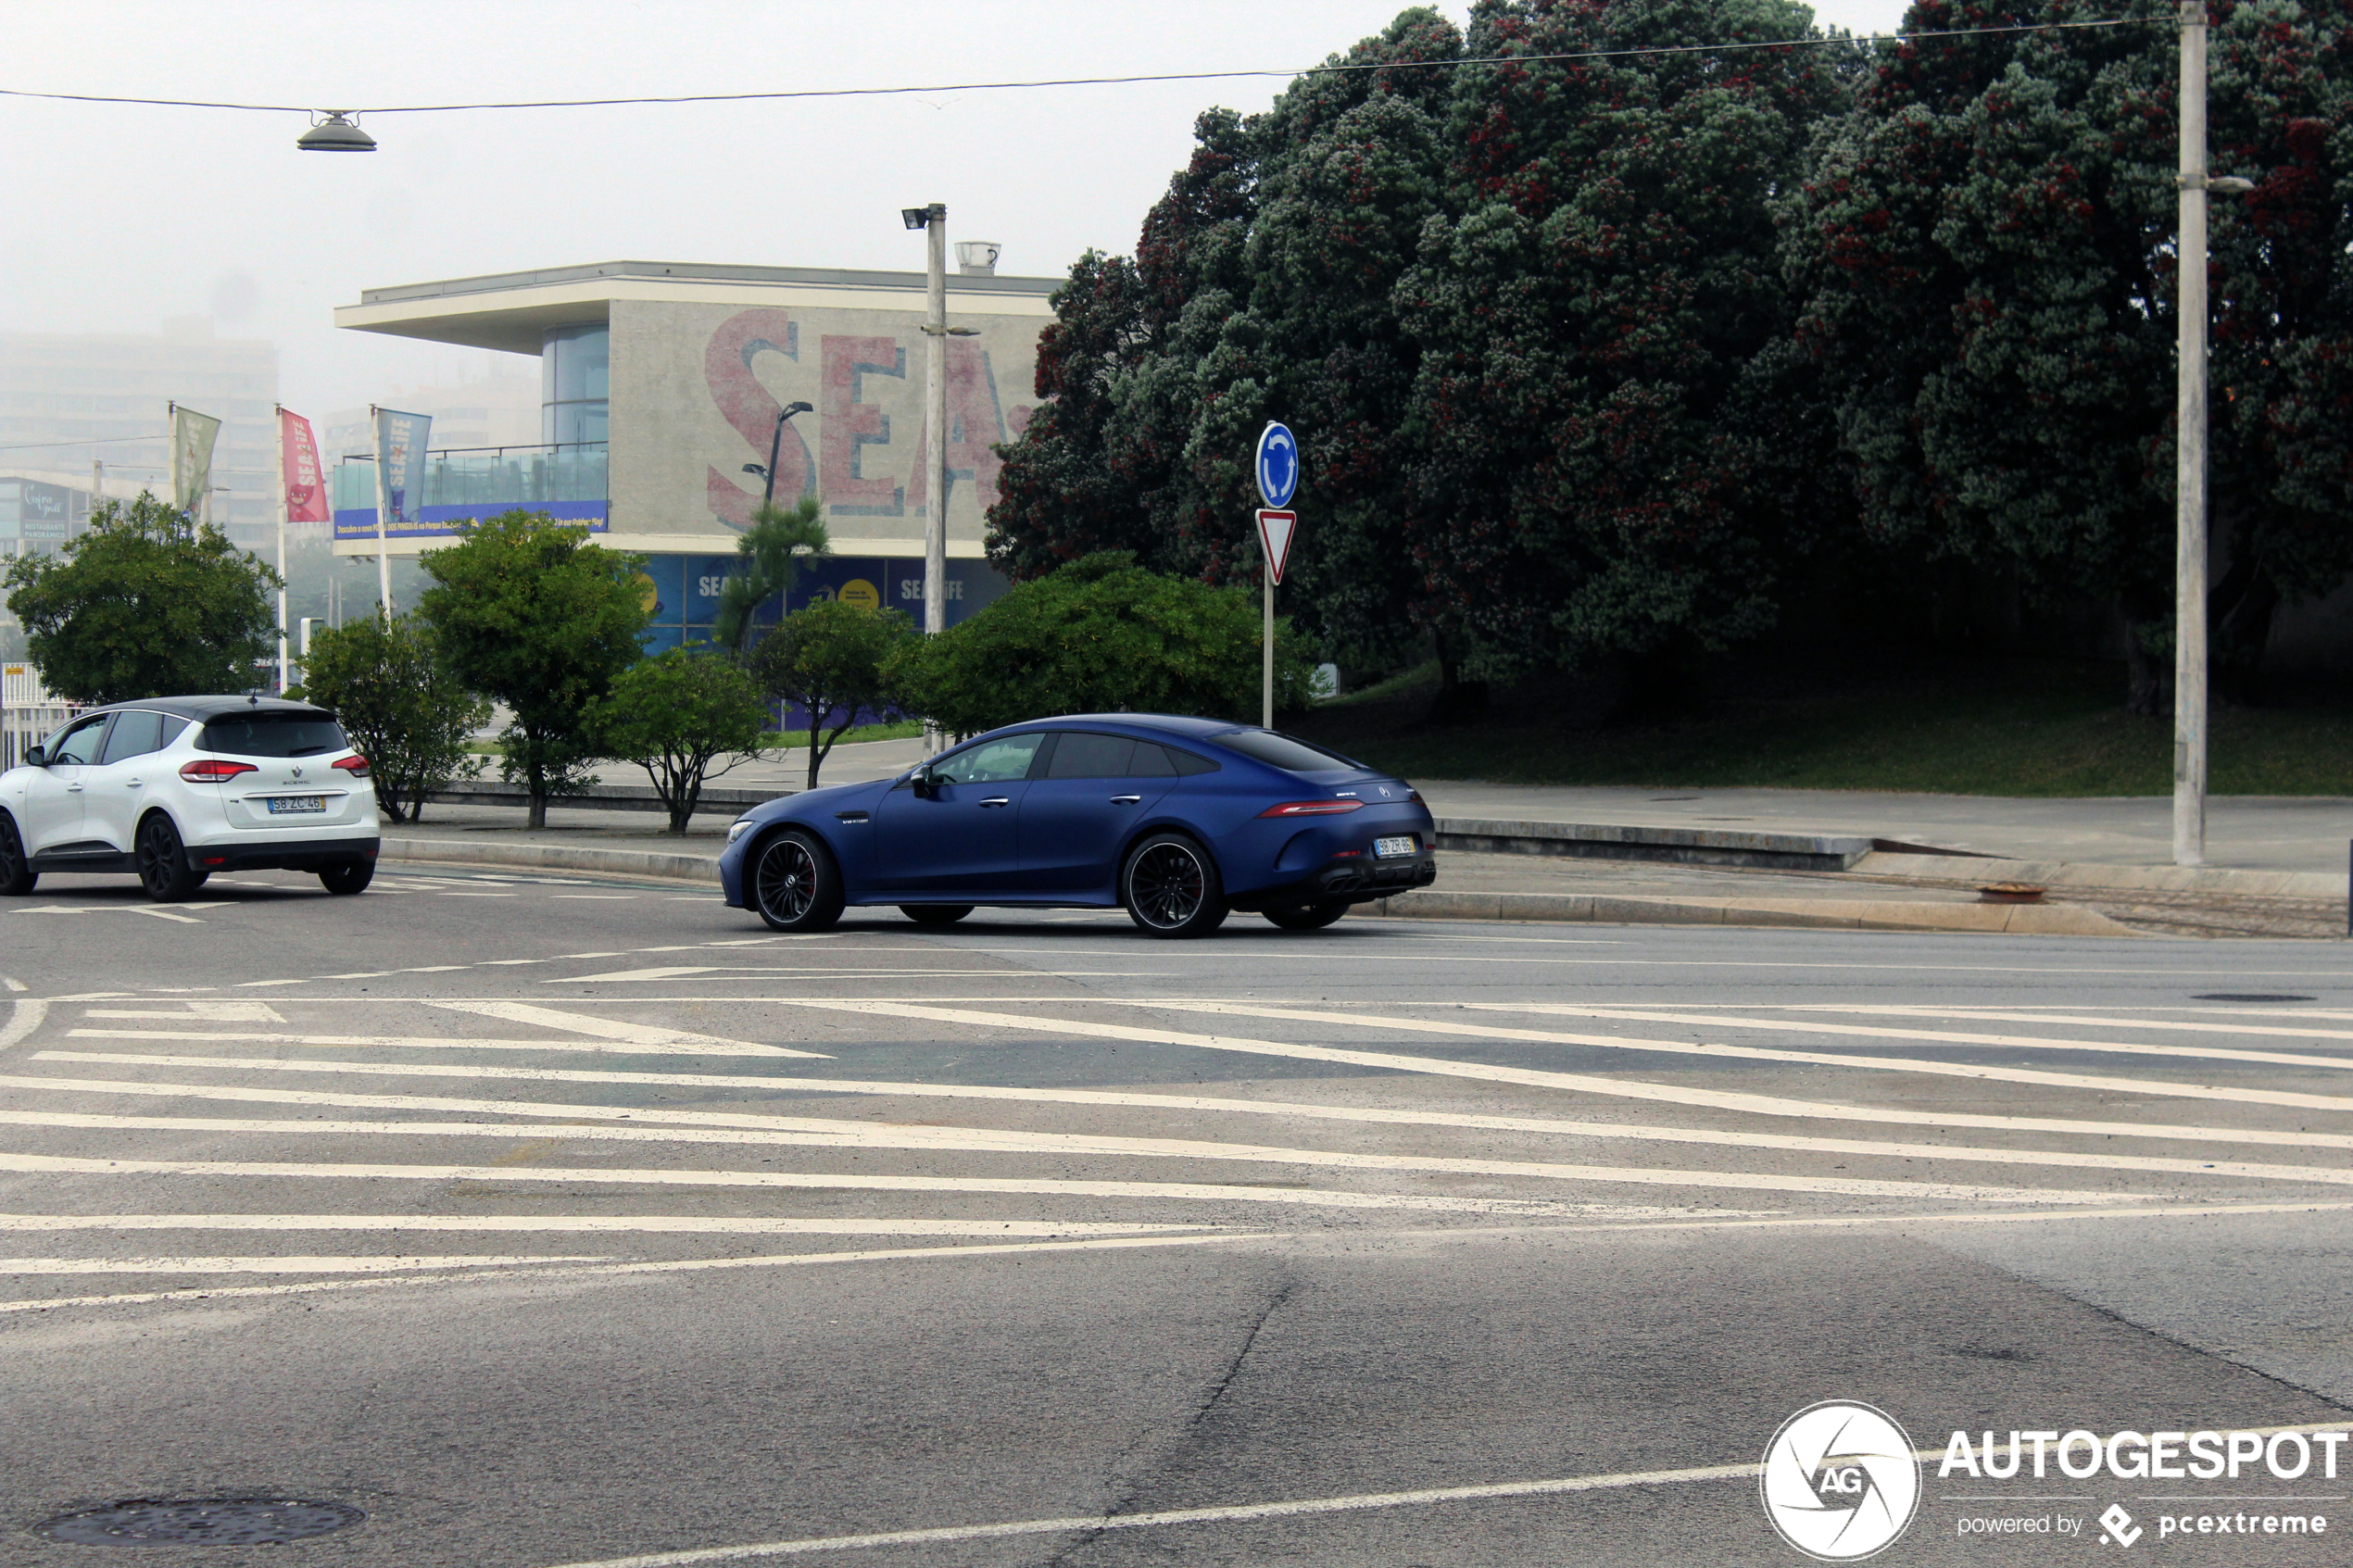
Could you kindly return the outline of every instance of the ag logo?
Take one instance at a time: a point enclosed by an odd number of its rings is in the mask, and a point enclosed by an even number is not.
[[[1781,1537],[1804,1554],[1823,1562],[1853,1562],[1873,1555],[1898,1538],[1910,1524],[1920,1497],[1919,1471],[1909,1438],[1891,1417],[1869,1405],[1828,1400],[1797,1412],[1776,1432],[1765,1458],[1759,1490],[1768,1516]]]

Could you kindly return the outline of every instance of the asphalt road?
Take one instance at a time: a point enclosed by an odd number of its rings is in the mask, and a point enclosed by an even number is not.
[[[2341,1562],[2353,1521],[2353,1443],[2250,1437],[2308,1471],[2201,1479],[1939,1473],[1951,1433],[2346,1430],[2353,1411],[2353,970],[2341,945],[1353,922],[1299,935],[1242,916],[1206,942],[1158,944],[1090,914],[973,920],[943,935],[862,913],[827,936],[782,940],[688,886],[406,866],[348,900],[288,873],[216,879],[192,904],[152,907],[124,883],[56,877],[0,913],[0,1563],[506,1568],[814,1560],[859,1567],[1801,1563],[1761,1504],[1756,1466],[1783,1421],[1818,1400],[1866,1401],[1927,1450],[1912,1524],[1875,1562],[2012,1563],[2098,1550],[2110,1504],[2139,1550],[2179,1563]],[[55,1542],[34,1526],[112,1501],[226,1498],[336,1502],[365,1518],[290,1545],[145,1547]],[[2199,1535],[2195,1519],[2293,1516],[2330,1535]]]

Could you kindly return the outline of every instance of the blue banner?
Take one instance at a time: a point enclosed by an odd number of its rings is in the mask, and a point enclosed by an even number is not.
[[[379,408],[374,409],[379,492],[386,511],[383,522],[385,533],[404,530],[419,521],[415,500],[421,495],[422,472],[432,420],[431,416]]]

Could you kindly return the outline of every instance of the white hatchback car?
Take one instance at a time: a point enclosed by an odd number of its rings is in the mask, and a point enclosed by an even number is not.
[[[136,872],[151,897],[166,901],[189,897],[215,872],[265,869],[312,870],[332,894],[358,894],[369,885],[380,848],[380,824],[368,760],[354,750],[332,714],[303,703],[243,696],[179,696],[115,705],[82,715],[27,753],[24,764],[0,774],[0,895],[27,895],[43,872]]]

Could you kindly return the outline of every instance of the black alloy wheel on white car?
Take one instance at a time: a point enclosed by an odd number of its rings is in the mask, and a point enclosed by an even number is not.
[[[189,897],[203,885],[209,874],[191,867],[182,841],[170,817],[157,809],[142,821],[136,833],[134,859],[141,882],[149,897],[162,903]]]
[[[774,834],[760,845],[751,859],[749,901],[768,927],[782,932],[816,932],[829,929],[837,922],[846,901],[840,874],[828,849],[814,837],[797,828]]]
[[[1263,911],[1265,918],[1279,928],[1290,931],[1307,931],[1324,928],[1335,922],[1346,913],[1351,906],[1348,900],[1327,900],[1299,905],[1268,909]]]
[[[1137,925],[1151,936],[1165,938],[1189,938],[1205,935],[1222,924],[1229,910],[1214,859],[1192,837],[1178,834],[1164,834],[1147,839],[1133,850],[1122,870],[1119,887],[1122,900]]]
[[[5,812],[0,812],[0,896],[20,897],[31,893],[37,884],[38,873],[32,871],[15,823]]]

